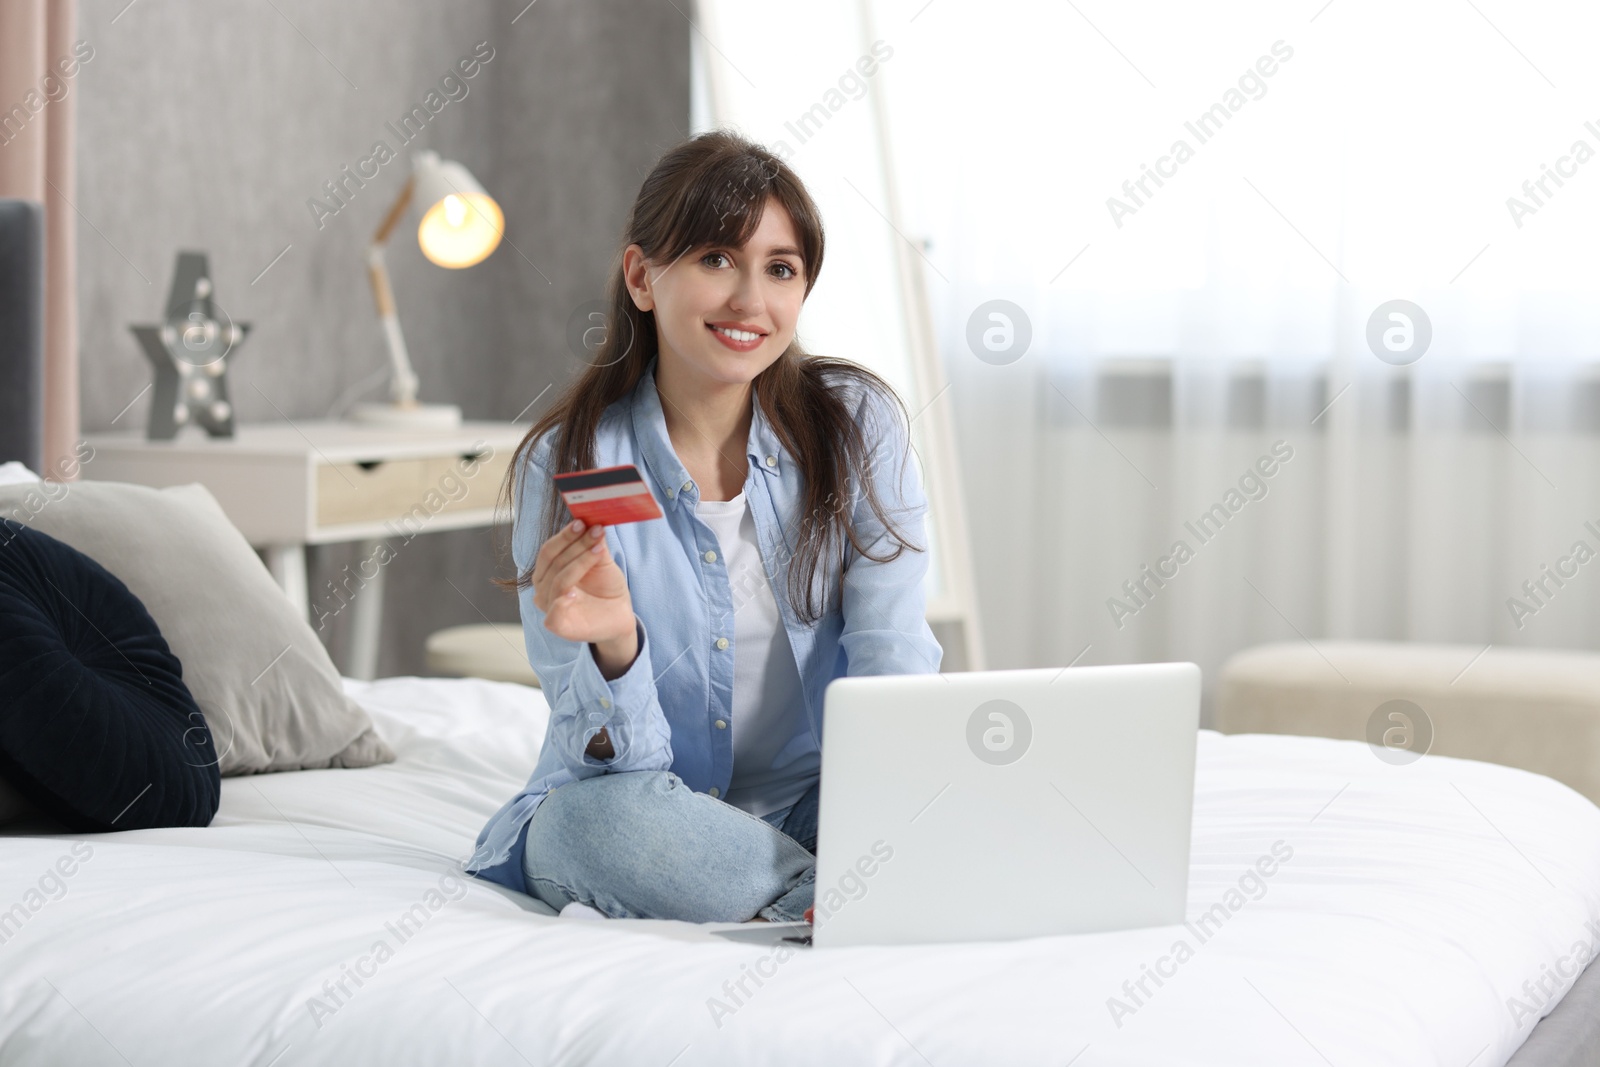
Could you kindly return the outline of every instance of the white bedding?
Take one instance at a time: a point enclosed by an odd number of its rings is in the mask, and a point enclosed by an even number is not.
[[[730,943],[688,923],[557,920],[520,895],[450,873],[487,817],[526,779],[543,734],[545,706],[537,690],[481,681],[394,679],[348,685],[401,757],[393,766],[228,778],[213,826],[75,837],[0,836],[0,909],[11,909],[13,927],[0,928],[0,1064],[625,1064],[646,1067],[783,1064],[1167,1064],[1502,1065],[1572,983],[1600,929],[1600,809],[1556,781],[1500,766],[1432,757],[1402,768],[1381,762],[1361,743],[1290,737],[1200,735],[1189,912],[1192,923],[1216,903],[1224,907],[1205,941],[1184,927],[958,946],[798,950],[779,960],[771,947]],[[1280,840],[1293,855],[1230,901],[1225,894]],[[1182,938],[1193,955],[1160,963],[1170,977],[1126,992]],[[1004,907],[1003,886],[974,885],[974,906]],[[405,938],[395,921],[418,904]]]

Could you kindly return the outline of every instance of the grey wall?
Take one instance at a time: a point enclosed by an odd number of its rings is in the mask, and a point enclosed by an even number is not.
[[[231,389],[241,422],[317,419],[387,360],[364,273],[365,245],[405,179],[405,157],[387,165],[319,228],[306,202],[380,140],[401,147],[389,128],[482,41],[495,51],[461,99],[449,101],[402,153],[426,146],[469,167],[506,211],[506,239],[489,259],[468,271],[446,271],[428,263],[414,244],[415,209],[390,241],[389,263],[401,319],[425,400],[460,403],[467,418],[512,419],[552,385],[524,420],[540,412],[579,365],[564,343],[567,316],[600,293],[627,211],[654,159],[688,133],[690,26],[677,5],[624,0],[451,0],[355,0],[217,4],[194,0],[80,0],[80,34],[96,51],[77,76],[79,253],[84,432],[144,427],[149,394],[121,413],[150,379],[127,325],[159,319],[178,249],[207,251],[220,305],[253,332],[230,362]],[[494,560],[486,530],[419,536],[389,564],[380,675],[423,672],[422,643],[428,632],[455,623],[517,619],[515,601],[489,584],[510,565]],[[312,596],[357,557],[354,547],[329,546],[312,553]],[[349,612],[331,619],[323,635],[342,664]]]

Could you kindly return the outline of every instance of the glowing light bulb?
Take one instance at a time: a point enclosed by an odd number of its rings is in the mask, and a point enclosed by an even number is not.
[[[425,256],[437,265],[454,269],[472,266],[488,256],[498,244],[504,224],[501,210],[494,200],[481,192],[448,192],[432,200],[418,227],[418,242]]]

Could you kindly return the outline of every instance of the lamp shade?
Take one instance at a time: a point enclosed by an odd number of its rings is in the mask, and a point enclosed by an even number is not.
[[[442,160],[434,151],[420,151],[414,158],[414,195],[423,215],[418,230],[418,241],[424,255],[433,263],[448,268],[470,267],[483,260],[498,246],[503,230],[503,213],[498,205],[464,166],[451,160]]]

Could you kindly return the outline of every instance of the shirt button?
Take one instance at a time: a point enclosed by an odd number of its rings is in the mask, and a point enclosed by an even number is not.
[[[600,700],[600,703],[603,708],[611,708],[611,701],[607,698],[602,697]]]
[[[715,721],[716,729],[723,730],[727,729],[727,724],[725,720],[719,719]]]
[[[703,554],[706,562],[715,562],[717,558],[717,553],[713,550],[709,550]]]
[[[691,479],[691,481],[687,481],[680,487],[681,491],[687,492],[693,487],[693,483]]]
[[[729,646],[729,642],[727,638],[723,637],[724,638],[718,638],[715,644],[719,650],[724,650]]]
[[[775,466],[777,463],[777,458],[773,455],[768,455],[765,459],[766,464],[769,466]]]
[[[676,490],[670,487],[666,488],[666,494],[670,499],[675,497]]]
[[[720,797],[720,789],[717,787],[711,787],[708,792],[711,797],[716,798]]]

